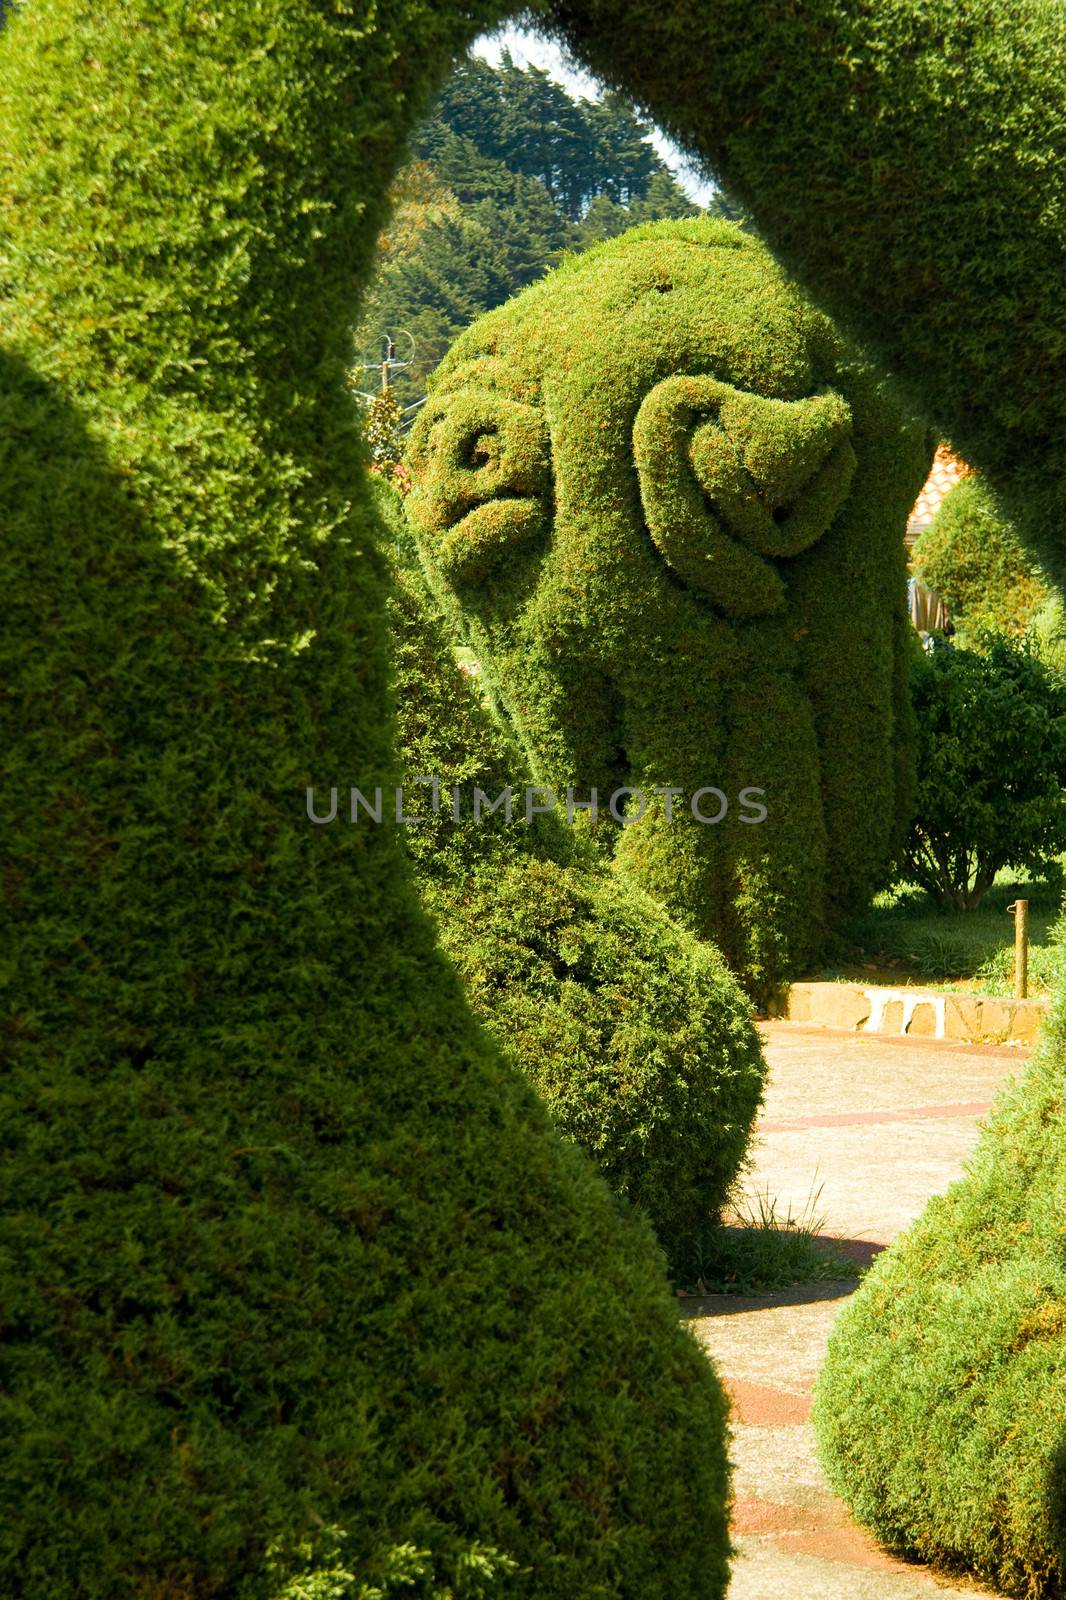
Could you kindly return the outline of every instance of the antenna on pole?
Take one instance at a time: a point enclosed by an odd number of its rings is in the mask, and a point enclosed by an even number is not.
[[[409,367],[413,361],[416,347],[414,337],[405,329],[400,329],[395,332],[384,332],[378,336],[384,349],[381,362],[359,361],[356,370],[360,373],[381,372],[380,395],[389,396],[393,374]],[[397,338],[408,341],[407,359],[399,359],[397,353]],[[355,388],[354,393],[369,404],[375,398],[374,394]]]

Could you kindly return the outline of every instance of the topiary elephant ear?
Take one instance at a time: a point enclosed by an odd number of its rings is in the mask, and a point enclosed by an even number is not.
[[[786,402],[749,394],[714,379],[678,377],[660,381],[641,403],[633,429],[633,444],[646,526],[665,561],[688,586],[704,592],[719,611],[738,618],[756,617],[786,605],[786,582],[767,557],[799,554],[825,533],[847,497],[857,460],[850,445],[851,409],[838,394]]]
[[[480,658],[490,689],[520,736],[538,782],[583,794],[596,788],[617,865],[722,951],[759,996],[811,956],[833,920],[863,901],[888,863],[907,804],[910,728],[903,681],[904,524],[932,454],[926,433],[890,400],[884,385],[781,276],[765,249],[734,226],[701,220],[642,227],[573,261],[470,328],[443,363],[411,441],[411,514],[427,569]],[[613,790],[630,792],[630,816],[605,814]],[[696,816],[689,803],[699,794],[716,798]]]

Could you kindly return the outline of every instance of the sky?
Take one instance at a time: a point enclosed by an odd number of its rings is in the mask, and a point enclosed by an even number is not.
[[[571,66],[557,44],[516,28],[509,28],[492,35],[484,35],[475,42],[472,53],[497,66],[503,50],[508,50],[516,64],[524,67],[531,64],[549,73],[552,79],[563,85],[574,98],[599,99],[603,91],[602,86],[584,71]],[[681,187],[697,204],[706,204],[716,192],[714,184],[705,180],[698,171],[692,168],[677,147],[660,130],[655,130],[651,142],[672,171]]]

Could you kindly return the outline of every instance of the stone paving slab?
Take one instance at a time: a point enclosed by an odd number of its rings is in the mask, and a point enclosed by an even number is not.
[[[890,1569],[871,1570],[851,1563],[843,1570],[839,1561],[770,1546],[756,1538],[737,1539],[728,1600],[938,1600],[974,1600],[977,1594],[990,1595],[990,1591],[947,1584],[923,1568],[912,1568],[893,1562]]]
[[[1024,1067],[1026,1056],[1016,1049],[834,1034],[784,1021],[762,1025],[771,1075],[754,1159],[744,1188],[800,1209],[814,1185],[823,1184],[819,1205],[830,1235],[868,1241],[871,1254],[917,1216],[929,1198],[957,1179],[977,1137],[979,1121],[1004,1080]],[[851,1281],[801,1286],[762,1296],[706,1296],[681,1300],[681,1310],[714,1360],[732,1401],[731,1454],[734,1464],[734,1561],[729,1600],[971,1600],[994,1591],[899,1560],[878,1548],[829,1490],[818,1462],[810,1416],[811,1395],[832,1326],[855,1286]]]
[[[794,1117],[833,1116],[843,1113],[898,1110],[929,1105],[989,1104],[1006,1075],[1023,1067],[1029,1054],[1019,1047],[941,1043],[905,1038],[844,1034],[782,1021],[766,1021],[758,1025],[771,1072],[762,1117],[774,1121]]]
[[[921,1213],[931,1195],[944,1192],[959,1176],[975,1142],[978,1118],[969,1116],[874,1125],[808,1129],[764,1134],[754,1151],[751,1166],[743,1181],[743,1191],[753,1205],[756,1194],[777,1197],[779,1213],[790,1205],[794,1214],[811,1207],[826,1223],[826,1231],[850,1239],[887,1243]]]
[[[766,1194],[797,1215],[806,1208],[826,1217],[829,1232],[845,1239],[886,1243],[920,1214],[931,1195],[945,1191],[959,1176],[974,1143],[980,1118],[987,1113],[1001,1084],[1024,1067],[1028,1055],[1017,1048],[961,1045],[830,1033],[787,1022],[770,1022],[760,1025],[771,1076],[742,1190],[749,1203]]]

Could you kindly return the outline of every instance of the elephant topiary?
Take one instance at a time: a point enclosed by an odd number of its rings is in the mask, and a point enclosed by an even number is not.
[[[762,245],[733,225],[700,219],[642,226],[571,261],[463,333],[436,374],[408,452],[414,486],[408,505],[427,569],[480,659],[490,691],[518,734],[540,783],[596,801],[620,869],[704,936],[713,939],[757,994],[810,958],[831,922],[865,902],[890,858],[909,810],[912,729],[906,692],[903,528],[933,451],[927,430],[905,415],[880,379],[785,280]]]

